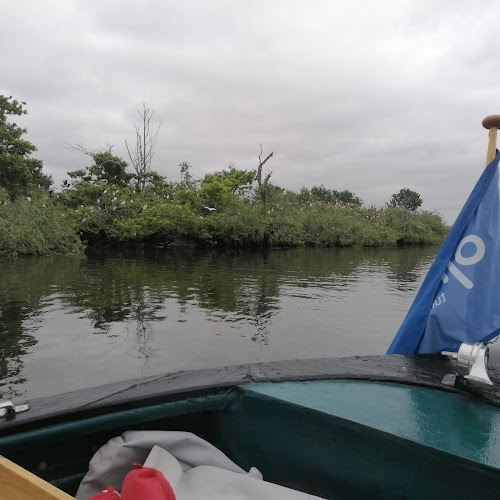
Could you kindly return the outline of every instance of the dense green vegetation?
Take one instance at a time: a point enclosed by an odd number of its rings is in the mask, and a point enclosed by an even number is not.
[[[0,256],[33,255],[47,255],[55,253],[61,253],[65,254],[78,253],[83,250],[83,245],[77,233],[77,228],[70,212],[53,198],[36,189],[30,196],[20,197],[12,201],[7,197],[5,190],[0,190]]]
[[[83,247],[155,245],[165,247],[186,244],[215,248],[318,246],[382,246],[441,243],[448,230],[440,215],[407,206],[408,199],[421,203],[419,193],[409,192],[401,200],[395,194],[385,208],[364,207],[360,198],[350,191],[339,191],[320,186],[302,189],[298,192],[286,190],[270,182],[271,175],[267,174],[262,182],[262,167],[272,154],[253,171],[238,170],[234,165],[198,180],[193,179],[191,166],[185,162],[180,165],[180,182],[170,182],[150,168],[151,151],[139,150],[133,173],[123,159],[113,155],[110,147],[92,153],[79,146],[74,148],[87,155],[90,163],[86,168],[68,173],[70,178],[57,193],[49,190],[51,181],[42,171],[42,161],[30,157],[36,148],[21,137],[26,131],[9,122],[9,116],[24,114],[23,104],[0,95],[0,255],[7,256],[81,252]]]
[[[397,207],[406,209],[414,212],[422,205],[423,201],[418,193],[407,188],[403,188],[398,192],[393,194],[391,198],[387,204],[388,207]]]
[[[37,150],[35,146],[21,137],[27,132],[15,123],[10,121],[12,117],[21,116],[28,112],[22,107],[27,103],[17,101],[11,97],[0,96],[0,186],[6,189],[11,199],[28,192],[34,187],[38,185],[48,188],[52,182],[51,178],[42,173],[43,163],[39,160],[31,158],[31,153]]]

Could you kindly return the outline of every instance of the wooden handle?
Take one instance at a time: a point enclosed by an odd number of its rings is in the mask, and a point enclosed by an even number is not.
[[[486,165],[488,165],[495,158],[496,152],[497,135],[497,131],[500,127],[500,115],[490,115],[483,119],[482,124],[485,128],[490,130],[489,134],[489,138],[487,154]]]
[[[14,463],[5,458],[0,456],[0,500],[76,500],[64,492]]]
[[[482,122],[483,127],[487,129],[491,129],[491,127],[500,128],[500,115],[491,115],[486,117],[485,117]]]

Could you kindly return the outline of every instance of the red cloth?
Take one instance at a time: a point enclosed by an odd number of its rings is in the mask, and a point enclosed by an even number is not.
[[[140,466],[128,473],[123,482],[121,495],[123,500],[137,500],[141,499],[154,500],[176,500],[172,488],[161,472],[153,468],[144,468]]]
[[[118,500],[120,497],[118,493],[111,487],[108,487],[107,489],[88,499],[89,500]]]
[[[176,500],[175,495],[170,485],[161,472],[153,468],[143,468],[142,466],[134,464],[137,468],[128,473],[123,481],[121,495],[122,500]],[[104,491],[87,500],[116,500],[119,498],[113,488],[109,487]]]

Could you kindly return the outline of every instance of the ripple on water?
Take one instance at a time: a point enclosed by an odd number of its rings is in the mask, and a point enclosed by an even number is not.
[[[11,262],[5,266],[0,287],[0,391],[5,396],[43,396],[134,377],[180,370],[300,357],[306,358],[360,354],[378,354],[384,352],[404,316],[437,249],[299,249],[263,253],[167,252],[150,256],[144,254],[126,258],[116,256],[25,259]]]

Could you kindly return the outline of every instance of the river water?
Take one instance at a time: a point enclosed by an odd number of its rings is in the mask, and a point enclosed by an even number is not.
[[[0,260],[0,393],[3,398],[27,399],[60,393],[126,379],[181,370],[285,359],[384,354],[401,323],[437,251],[437,247],[396,249],[302,249],[230,253],[180,250],[111,255]]]

